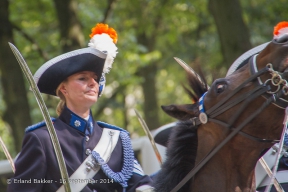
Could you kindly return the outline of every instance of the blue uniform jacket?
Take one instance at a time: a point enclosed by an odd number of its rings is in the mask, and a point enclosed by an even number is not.
[[[8,192],[41,192],[55,192],[62,184],[60,173],[58,165],[52,144],[47,128],[44,123],[27,128],[24,139],[21,152],[15,163],[16,171],[14,177],[10,179],[12,183],[8,185]],[[120,128],[99,122],[91,121],[93,125],[93,129],[92,134],[87,134],[87,130],[89,127],[89,123],[85,120],[74,114],[67,108],[66,108],[58,118],[54,120],[54,125],[64,157],[69,177],[71,176],[89,154],[88,151],[93,150],[100,139],[103,130],[103,126],[121,130]],[[123,191],[123,187],[105,174],[101,169],[94,177],[94,183],[90,183],[81,191],[86,192],[91,192],[95,190],[98,192],[108,192]],[[111,157],[107,164],[115,172],[120,172],[123,166],[123,147],[122,140],[119,138],[115,148],[111,155]],[[128,182],[127,192],[133,192],[139,186],[146,184],[150,184],[151,180],[149,176],[143,174],[139,171],[134,171]],[[75,121],[79,121],[76,125]]]

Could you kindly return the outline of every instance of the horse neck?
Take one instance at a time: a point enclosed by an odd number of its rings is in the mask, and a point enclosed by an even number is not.
[[[264,147],[260,145],[255,145],[255,143],[249,142],[240,135],[237,135],[223,146],[199,171],[195,176],[192,185],[191,184],[192,191],[216,191],[236,191],[239,189],[246,192],[255,191],[254,180],[254,169],[258,159],[259,159],[259,153]],[[225,138],[229,131],[224,128],[208,122],[206,125],[202,125],[198,130],[198,147],[197,152],[196,165],[216,146]]]

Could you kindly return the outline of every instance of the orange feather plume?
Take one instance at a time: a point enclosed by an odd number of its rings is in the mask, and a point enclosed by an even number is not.
[[[278,36],[280,32],[279,31],[284,28],[287,28],[288,30],[288,22],[286,21],[281,21],[283,22],[279,22],[274,28],[274,33],[273,31],[274,36]]]
[[[91,34],[89,35],[91,39],[94,35],[99,34],[105,33],[109,35],[115,44],[117,43],[118,37],[116,30],[115,30],[107,25],[108,24],[106,24],[100,23],[96,24],[96,26],[91,29]]]

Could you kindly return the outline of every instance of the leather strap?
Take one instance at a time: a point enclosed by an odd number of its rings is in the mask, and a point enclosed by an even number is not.
[[[69,181],[66,181],[70,183],[71,192],[78,192],[82,190],[87,184],[93,182],[92,178],[95,176],[100,169],[100,166],[97,166],[97,167],[93,169],[87,170],[88,166],[93,160],[93,158],[91,154],[83,161],[83,162],[73,174],[69,177]],[[110,148],[109,144],[111,143],[112,147],[111,145],[112,150],[110,151],[113,151],[118,141],[120,131],[112,129],[104,128],[100,140],[93,150],[93,151],[97,151],[105,162],[107,161],[111,154],[107,153],[106,149]],[[65,192],[65,189],[63,184],[56,192]],[[111,138],[112,136],[112,142],[109,142]]]

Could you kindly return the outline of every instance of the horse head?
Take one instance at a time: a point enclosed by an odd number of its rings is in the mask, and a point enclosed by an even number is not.
[[[288,86],[287,82],[288,78],[287,74],[288,70],[288,25],[283,27],[282,22],[275,27],[274,37],[270,43],[265,44],[265,48],[258,53],[246,53],[245,59],[233,66],[236,69],[231,71],[226,77],[215,80],[209,89],[205,82],[190,69],[186,66],[184,68],[188,74],[188,79],[191,87],[195,92],[190,94],[198,102],[190,104],[162,106],[162,108],[167,114],[184,122],[180,126],[176,128],[170,139],[167,150],[167,161],[163,166],[162,176],[168,175],[169,171],[177,169],[177,166],[181,167],[181,160],[187,160],[182,156],[188,156],[192,162],[186,167],[193,168],[201,167],[194,171],[193,177],[181,190],[186,191],[255,191],[254,176],[254,169],[258,160],[268,148],[280,140],[283,127],[283,121],[285,114],[285,109],[288,105]],[[177,182],[182,181],[178,177],[183,177],[187,174],[187,170],[174,177],[175,182],[164,180],[159,183],[166,183],[165,190],[160,184],[157,191],[171,191]],[[189,129],[194,131],[191,135],[197,143],[193,142],[189,143],[185,135]],[[197,146],[197,150],[193,150],[196,157],[190,157],[188,144],[192,144]],[[183,142],[179,137],[184,137]],[[160,174],[158,181],[162,179]],[[181,149],[180,145],[184,145]]]

